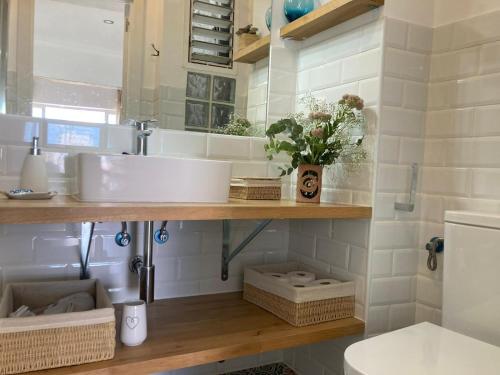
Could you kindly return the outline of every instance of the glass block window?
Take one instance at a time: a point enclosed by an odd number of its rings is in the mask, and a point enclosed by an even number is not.
[[[224,128],[228,123],[235,110],[235,103],[236,81],[234,78],[216,76],[200,73],[189,72],[187,77],[186,96],[185,123],[185,128],[188,130],[206,132],[217,132]]]
[[[223,67],[232,68],[233,40],[234,0],[191,0],[191,16],[190,39],[189,62]]]

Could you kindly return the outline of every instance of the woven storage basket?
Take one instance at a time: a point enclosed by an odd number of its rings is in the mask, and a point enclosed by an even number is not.
[[[106,293],[98,281],[94,280],[12,284],[7,285],[0,304],[0,374],[15,374],[19,373],[106,360],[114,357],[115,341],[115,318],[113,306]],[[96,309],[91,311],[20,318],[7,318],[10,313],[23,304],[35,308],[55,302],[65,296],[79,292],[88,292],[96,298]]]
[[[275,281],[264,273],[273,272],[286,273],[292,271],[296,271],[300,269],[315,273],[320,279],[331,277],[308,267],[295,263],[287,263],[285,264],[260,266],[245,269],[244,299],[261,307],[295,326],[305,326],[354,316],[355,302],[353,282],[341,282],[337,284],[325,286],[317,286],[306,288],[296,288],[291,284]]]
[[[257,305],[295,326],[305,326],[340,319],[351,317],[354,315],[354,296],[334,298],[317,301],[299,303],[295,303],[288,300],[245,283],[244,286],[244,299]]]
[[[249,200],[281,200],[281,186],[233,186],[233,184],[230,188],[230,198],[233,198]]]

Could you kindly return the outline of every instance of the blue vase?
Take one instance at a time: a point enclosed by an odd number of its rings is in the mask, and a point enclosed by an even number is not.
[[[284,5],[284,12],[287,19],[291,22],[309,13],[314,9],[315,1],[313,0],[285,0]]]
[[[269,31],[271,31],[272,19],[272,6],[270,6],[267,10],[265,14],[265,19],[266,25]]]

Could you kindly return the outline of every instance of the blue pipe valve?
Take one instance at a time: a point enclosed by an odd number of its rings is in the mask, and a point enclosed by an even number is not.
[[[160,229],[156,230],[154,234],[154,239],[156,243],[160,245],[164,245],[169,239],[169,233],[167,229],[166,228],[168,221],[163,221]]]
[[[122,227],[122,230],[116,234],[115,238],[115,242],[118,246],[123,247],[125,247],[129,245],[131,241],[131,236],[128,232],[127,229],[127,225],[126,221],[121,223]]]

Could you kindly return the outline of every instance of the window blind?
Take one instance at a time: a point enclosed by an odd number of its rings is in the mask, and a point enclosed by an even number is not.
[[[189,61],[193,63],[197,63],[227,67],[232,67],[233,39],[234,0],[191,0],[191,22],[190,45]]]

